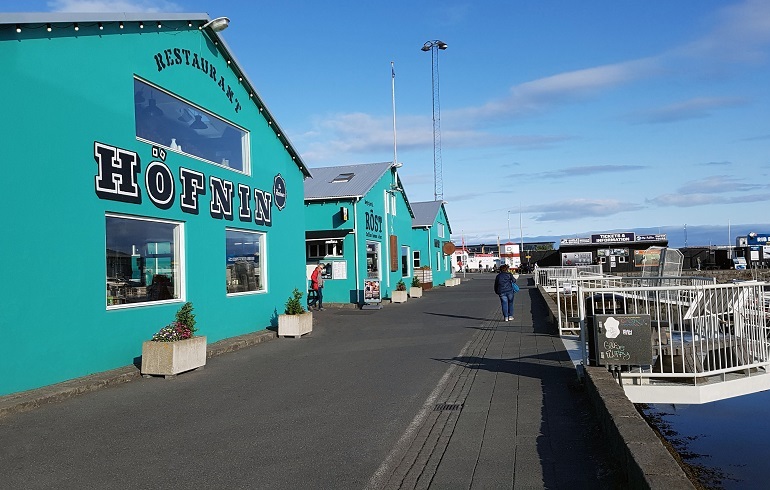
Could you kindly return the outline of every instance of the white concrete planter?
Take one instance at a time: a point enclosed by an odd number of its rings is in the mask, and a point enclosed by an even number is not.
[[[173,376],[180,373],[205,366],[206,362],[206,348],[207,342],[205,336],[197,336],[189,339],[171,342],[144,341],[142,347],[141,375],[152,375]]]
[[[396,290],[392,291],[391,299],[392,303],[403,303],[407,302],[407,291],[401,291]]]
[[[293,315],[281,314],[278,318],[278,336],[292,336],[296,338],[311,332],[312,330],[312,312],[308,311],[298,315]]]
[[[423,288],[419,287],[410,287],[409,293],[409,297],[412,298],[418,298],[422,297]]]

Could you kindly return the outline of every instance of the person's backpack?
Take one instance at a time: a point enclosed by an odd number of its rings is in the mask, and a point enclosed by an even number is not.
[[[512,284],[513,288],[513,292],[515,293],[519,292],[520,289],[516,282],[513,282]]]

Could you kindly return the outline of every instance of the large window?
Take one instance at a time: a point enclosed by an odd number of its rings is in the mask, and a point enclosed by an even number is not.
[[[406,277],[410,275],[409,270],[409,264],[410,250],[408,246],[403,246],[402,244],[401,249],[401,267],[402,277]]]
[[[234,170],[249,174],[249,136],[248,132],[221,118],[144,81],[134,78],[134,92],[136,135],[139,139]]]
[[[264,262],[264,233],[227,229],[226,234],[226,289],[228,294],[235,293],[254,292],[265,291],[266,287]]]
[[[182,298],[182,224],[173,222],[115,215],[106,215],[106,262],[107,268],[106,287],[107,307],[114,307],[127,304],[177,300]]]

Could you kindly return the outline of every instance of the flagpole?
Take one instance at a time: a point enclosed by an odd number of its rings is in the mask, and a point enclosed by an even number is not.
[[[393,147],[394,157],[393,161],[394,165],[398,165],[397,154],[397,144],[396,121],[396,115],[395,92],[395,76],[394,63],[395,62],[391,61],[392,85],[392,101],[393,123]]]

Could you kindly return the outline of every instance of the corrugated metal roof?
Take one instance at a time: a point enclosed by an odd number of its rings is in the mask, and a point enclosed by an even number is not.
[[[412,227],[429,227],[433,225],[444,201],[429,201],[427,202],[417,202],[411,203],[411,205],[414,215],[412,222]]]
[[[392,162],[359,164],[339,166],[312,168],[312,178],[304,180],[305,200],[354,198],[362,197],[368,193],[376,183],[392,166]],[[334,181],[339,177],[338,181]]]
[[[156,13],[138,12],[116,13],[60,13],[33,12],[29,13],[0,13],[0,25],[17,25],[41,24],[37,27],[45,27],[45,24],[91,23],[95,25],[99,23],[116,22],[187,21],[193,23],[190,29],[196,29],[211,20],[207,13]],[[220,33],[206,28],[206,33],[212,40],[216,40],[220,49],[236,75],[242,78],[241,82],[249,93],[249,97],[259,110],[303,174],[307,177],[311,177],[311,173],[295,148],[278,124],[251,82]]]

